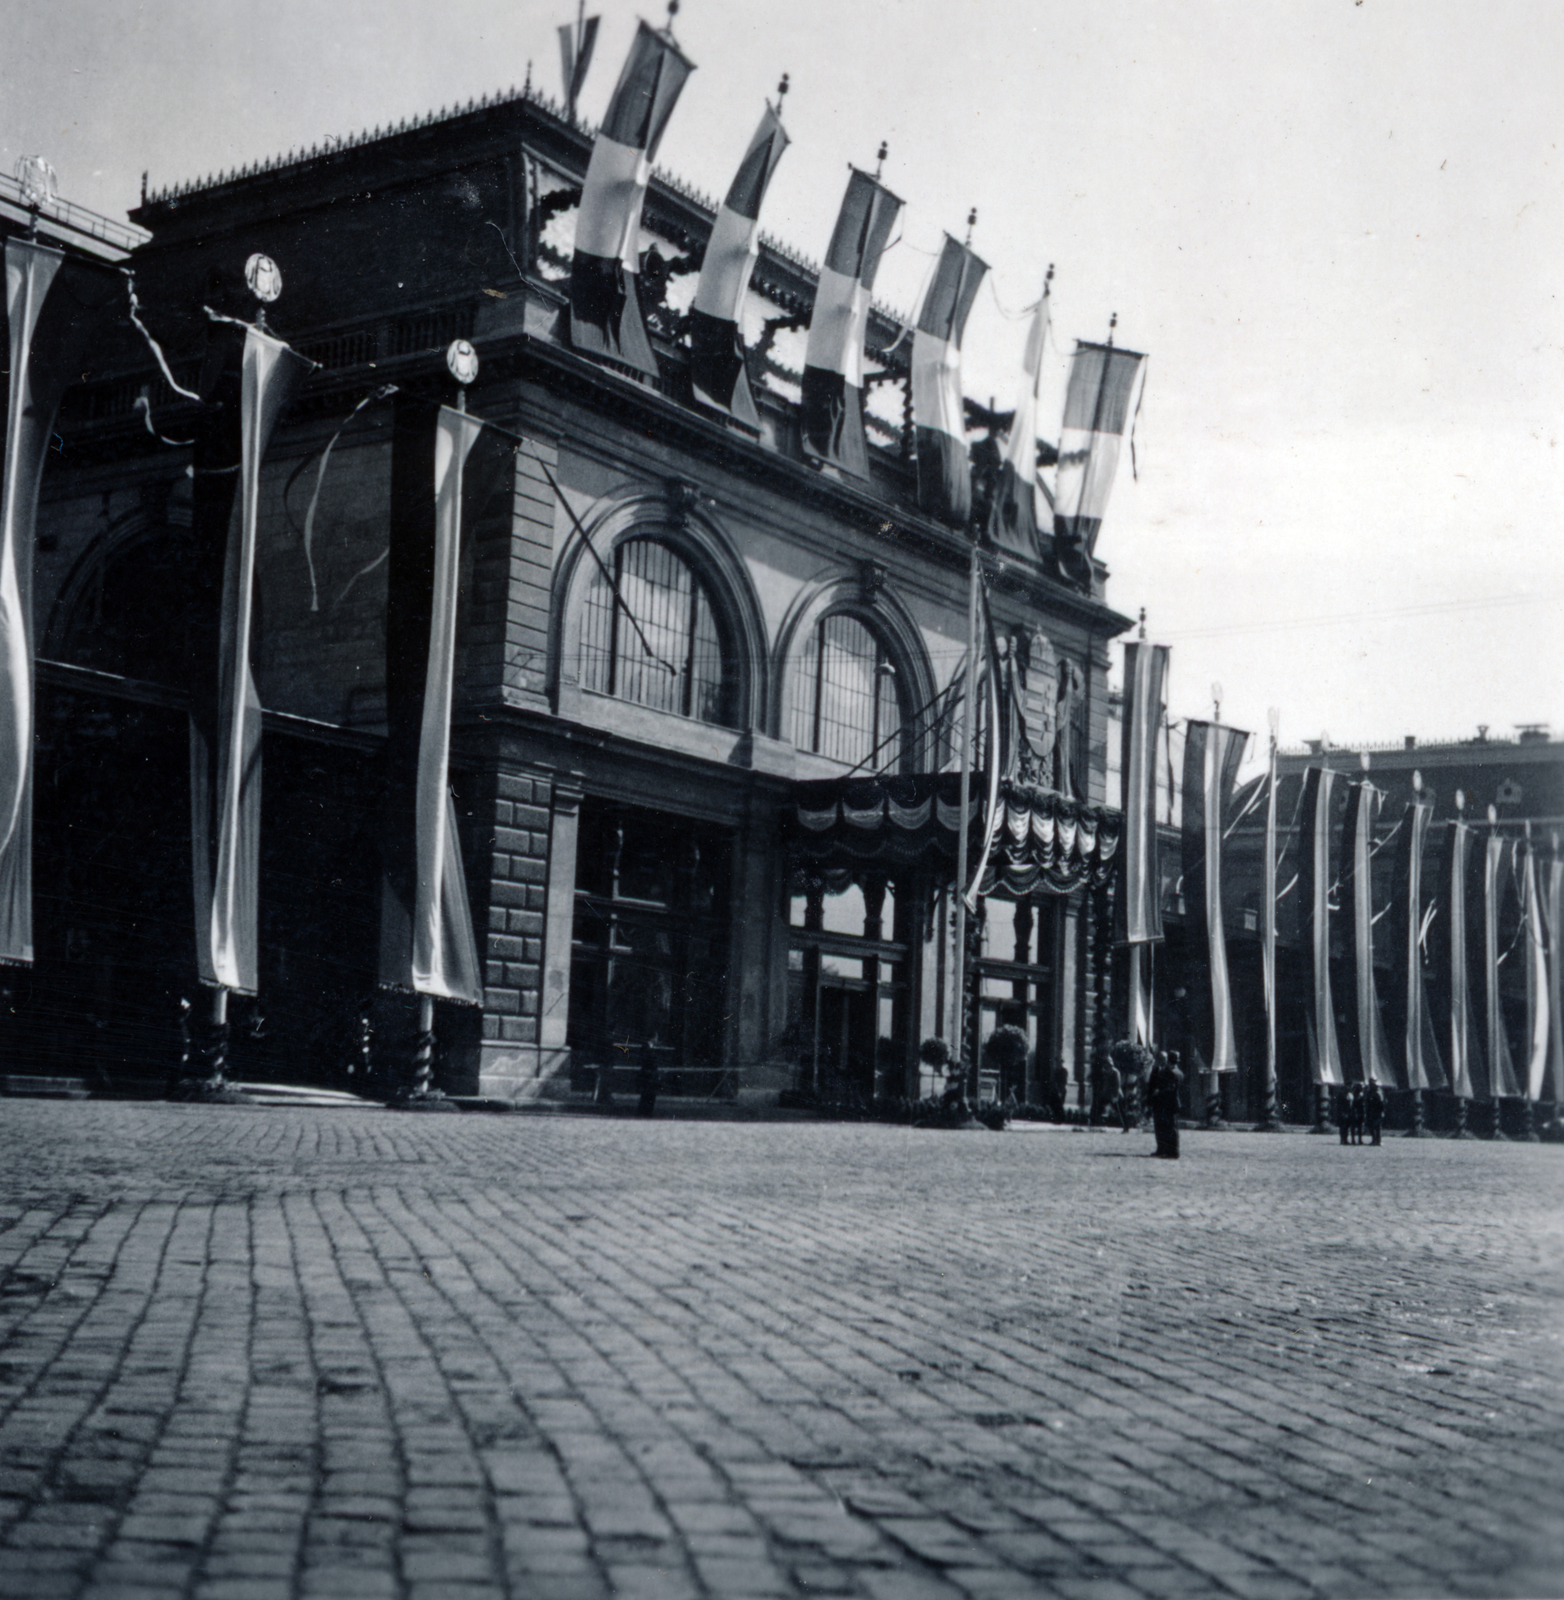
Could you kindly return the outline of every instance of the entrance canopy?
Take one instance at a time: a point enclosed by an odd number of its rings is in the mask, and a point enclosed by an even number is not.
[[[795,786],[794,801],[784,812],[784,827],[793,862],[826,874],[846,872],[863,865],[904,866],[927,861],[948,876],[953,873],[960,817],[958,773],[805,781]],[[1037,787],[1002,779],[998,787],[997,829],[979,892],[1025,896],[1040,892],[1066,894],[1081,885],[1100,886],[1110,877],[1122,830],[1122,814]],[[969,804],[969,856],[974,865],[981,857],[985,834],[986,782],[975,777]]]

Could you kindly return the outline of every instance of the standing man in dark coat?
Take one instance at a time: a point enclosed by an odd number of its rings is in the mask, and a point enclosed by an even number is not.
[[[1179,1138],[1177,1124],[1180,1090],[1183,1080],[1177,1052],[1159,1052],[1156,1063],[1147,1079],[1148,1102],[1152,1114],[1156,1141],[1155,1155],[1160,1158],[1177,1160],[1179,1156]]]
[[[1381,1087],[1377,1081],[1370,1081],[1365,1089],[1362,1102],[1365,1125],[1372,1145],[1379,1146],[1382,1142],[1382,1132],[1385,1109],[1385,1098]]]
[[[1108,1051],[1102,1051],[1098,1059],[1099,1069],[1096,1093],[1102,1116],[1113,1115],[1120,1121],[1124,1132],[1130,1131],[1130,1120],[1124,1097],[1122,1076]]]
[[[1338,1126],[1340,1143],[1344,1146],[1350,1143],[1352,1115],[1350,1092],[1344,1088],[1335,1098],[1335,1110]]]
[[[1361,1145],[1363,1141],[1364,1119],[1363,1084],[1355,1082],[1348,1089],[1348,1115],[1350,1135],[1350,1142],[1355,1145]]]
[[[1050,1111],[1054,1121],[1061,1123],[1065,1121],[1065,1113],[1070,1082],[1068,1069],[1062,1060],[1057,1060],[1050,1069],[1049,1080],[1049,1095]]]

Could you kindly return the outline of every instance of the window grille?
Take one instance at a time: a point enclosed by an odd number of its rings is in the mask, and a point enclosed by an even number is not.
[[[600,569],[594,574],[583,607],[580,652],[580,681],[585,688],[708,723],[731,727],[733,674],[708,591],[673,549],[653,538],[623,540],[614,553],[612,585]]]
[[[901,764],[904,742],[904,713],[895,668],[878,636],[854,616],[839,613],[825,617],[811,634],[800,659],[793,701],[793,742],[799,747],[869,771],[896,770]]]

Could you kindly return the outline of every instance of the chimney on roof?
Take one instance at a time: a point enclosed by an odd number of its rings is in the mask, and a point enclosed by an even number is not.
[[[1411,750],[1416,748],[1417,740],[1416,735],[1408,735],[1404,736],[1404,749]]]

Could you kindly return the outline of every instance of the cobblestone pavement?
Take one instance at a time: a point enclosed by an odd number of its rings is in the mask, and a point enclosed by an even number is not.
[[[33,1597],[516,1597],[520,1600],[710,1596],[990,1597],[1564,1596],[1564,1150],[1407,1140],[1349,1150],[1332,1139],[1189,1133],[1179,1164],[1147,1160],[1148,1136],[1098,1132],[939,1133],[868,1127],[11,1102],[0,1106],[0,1595]]]

